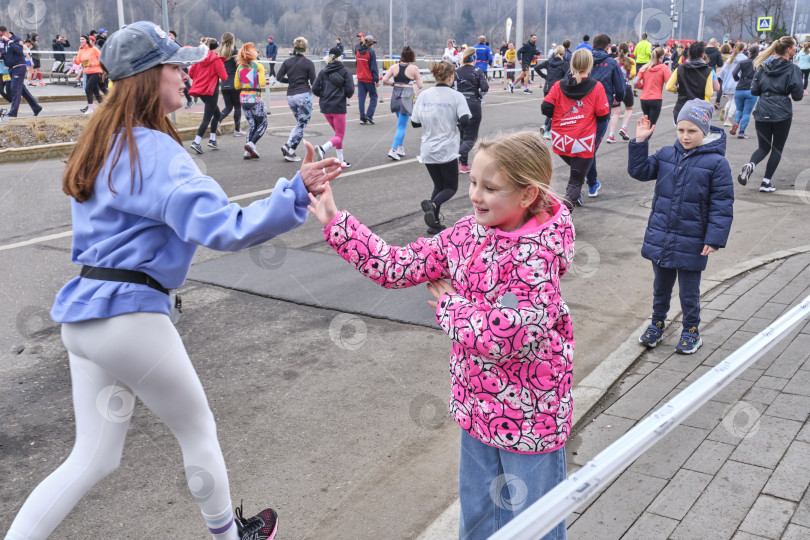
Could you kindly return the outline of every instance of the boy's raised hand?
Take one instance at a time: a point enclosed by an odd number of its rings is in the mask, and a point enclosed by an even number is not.
[[[637,125],[636,134],[636,142],[644,142],[654,132],[655,126],[651,124],[647,115],[643,115],[638,121]]]
[[[308,193],[311,203],[308,207],[309,212],[313,214],[321,223],[324,227],[331,223],[334,217],[339,213],[332,194],[331,186],[327,182],[319,199],[312,193]]]

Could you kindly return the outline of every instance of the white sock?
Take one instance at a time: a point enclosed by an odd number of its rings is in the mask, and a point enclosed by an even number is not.
[[[217,515],[211,516],[202,513],[211,534],[213,540],[231,540],[238,539],[236,522],[234,523],[232,510],[229,508]],[[221,528],[227,525],[230,520],[230,527],[223,531],[215,535],[213,531]]]
[[[609,135],[609,137],[614,137],[614,132],[610,132]]]
[[[320,147],[325,151],[332,148],[333,146],[331,142],[332,141],[328,141]]]
[[[763,183],[769,184],[771,183],[770,179],[767,178],[763,178]]]
[[[626,127],[627,127],[626,125],[622,125],[622,128],[620,128],[626,131]]]
[[[344,161],[343,150],[341,149],[336,149],[337,157],[342,163]]]
[[[209,139],[212,141],[216,141],[216,133],[214,132],[215,133],[211,133]]]
[[[194,140],[194,143],[199,144],[201,143],[201,136],[196,136]]]

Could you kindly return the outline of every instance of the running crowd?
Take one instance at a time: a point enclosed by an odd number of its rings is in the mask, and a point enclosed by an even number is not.
[[[727,131],[710,123],[716,109],[737,137],[744,139],[752,109],[759,146],[736,178],[745,186],[758,163],[768,157],[760,192],[774,192],[773,178],[791,127],[792,105],[806,94],[809,46],[786,36],[767,45],[694,43],[668,51],[647,41],[613,44],[608,34],[586,35],[573,52],[567,40],[539,62],[535,34],[519,49],[506,42],[499,51],[507,89],[530,93],[532,72],[544,79],[540,133],[522,132],[477,140],[483,108],[497,60],[482,35],[475,46],[458,49],[450,39],[440,61],[428,63],[435,85],[426,89],[410,46],[380,77],[372,35],[359,33],[355,51],[360,124],[373,127],[380,82],[393,87],[389,106],[398,119],[387,157],[401,160],[408,125],[422,131],[418,157],[434,183],[433,193],[419,204],[430,235],[403,247],[390,246],[349,212],[339,210],[329,183],[350,165],[343,154],[348,99],[355,94],[355,81],[343,63],[344,49],[339,39],[326,55],[324,68],[317,73],[304,36],[292,41],[293,53],[281,63],[271,35],[264,53],[271,62],[265,70],[254,42],[237,47],[233,33],[201,40],[199,46],[179,47],[174,34],[142,20],[106,37],[106,45],[83,35],[78,63],[94,89],[105,76],[114,87],[106,96],[87,92],[104,104],[96,109],[68,161],[61,183],[73,206],[73,262],[83,267],[58,293],[51,314],[61,328],[71,367],[77,436],[72,454],[28,496],[12,524],[5,540],[48,537],[86,492],[119,466],[129,421],[106,418],[99,404],[110,388],[141,399],[168,427],[180,445],[190,489],[214,540],[272,539],[277,529],[277,513],[269,508],[247,520],[232,504],[226,469],[205,392],[170,317],[173,306],[169,292],[183,284],[198,245],[230,252],[261,244],[302,224],[310,212],[323,226],[324,241],[361,274],[383,286],[396,289],[427,283],[437,323],[452,341],[450,413],[462,429],[459,473],[460,539],[486,538],[566,477],[565,445],[572,423],[573,323],[558,284],[575,256],[573,216],[586,181],[591,198],[600,190],[595,154],[602,141],[628,140],[628,173],[637,180],[657,182],[641,254],[653,263],[653,320],[638,341],[650,349],[661,342],[675,280],[679,285],[684,325],[675,350],[690,355],[701,347],[699,285],[709,254],[726,246],[733,217],[733,175],[725,154]],[[280,178],[270,196],[245,208],[230,202],[218,183],[198,170],[166,115],[200,100],[204,105],[203,119],[191,148],[202,154],[202,137],[209,131],[208,148],[217,149],[216,131],[223,117],[233,112],[236,135],[245,137],[244,160],[258,159],[257,145],[268,125],[261,90],[270,76],[287,85],[287,102],[297,121],[281,151],[285,160],[302,163],[293,179]],[[23,42],[0,25],[3,59],[10,74],[13,117],[25,90]],[[673,115],[677,138],[650,155],[649,141],[659,123],[664,89],[678,93]],[[474,212],[448,227],[440,209],[457,192],[459,174],[470,174],[469,198]],[[504,475],[514,475],[526,489],[521,507],[506,511],[489,496],[493,485]],[[313,106],[313,94],[335,135],[315,147],[303,139]],[[554,152],[571,169],[564,198],[551,190]],[[214,479],[210,492],[198,498],[192,478],[201,470]],[[638,89],[643,113],[631,138],[629,121]],[[564,521],[545,538],[566,538]],[[250,130],[240,130],[243,115]],[[219,110],[220,91],[226,108]]]

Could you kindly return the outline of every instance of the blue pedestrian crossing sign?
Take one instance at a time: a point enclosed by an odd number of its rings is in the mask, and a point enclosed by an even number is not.
[[[773,17],[757,17],[757,31],[771,31],[773,22]]]

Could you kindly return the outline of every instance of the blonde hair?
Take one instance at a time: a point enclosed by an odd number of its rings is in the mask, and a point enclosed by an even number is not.
[[[561,59],[564,59],[565,49],[562,45],[558,45],[555,50],[555,56]]]
[[[222,34],[220,43],[219,52],[219,56],[226,60],[230,59],[234,54],[235,43],[234,42],[234,36],[231,32],[226,32]]]
[[[810,52],[810,41],[804,43],[802,49],[805,54],[809,54]]]
[[[512,134],[500,135],[493,138],[479,139],[475,146],[475,152],[486,151],[488,156],[492,159],[498,169],[515,189],[521,190],[535,185],[539,190],[539,194],[532,204],[527,208],[528,213],[533,217],[551,209],[553,193],[551,189],[551,181],[553,170],[553,163],[551,153],[539,134],[534,132],[525,131]],[[513,158],[517,155],[522,156],[521,160]]]
[[[470,47],[466,49],[465,49],[462,55],[462,63],[472,63],[474,60],[469,59],[475,56],[476,52],[475,48]]]
[[[258,52],[255,47],[254,43],[250,42],[244,44],[241,48],[238,53],[238,57],[237,62],[240,66],[248,66],[254,61],[258,58]]]
[[[301,51],[306,51],[308,47],[308,42],[306,38],[302,37],[296,37],[293,43],[293,47],[296,52]]]
[[[578,84],[583,78],[582,74],[588,75],[592,69],[593,65],[593,57],[591,52],[586,47],[575,51],[572,56],[570,66],[571,72],[576,79]]]
[[[759,54],[754,63],[755,70],[759,68],[763,62],[775,54],[780,56],[784,55],[788,48],[793,46],[796,42],[791,36],[784,36],[773,42],[769,47]]]
[[[733,52],[729,58],[726,62],[726,64],[731,65],[738,54],[742,53],[743,50],[745,50],[745,44],[742,42],[738,42],[733,51]]]
[[[436,62],[432,61],[427,65],[436,82],[441,82],[449,79],[455,72],[454,65],[444,61]]]
[[[340,58],[344,55],[333,56],[335,55],[329,54],[328,54],[325,61],[326,64],[330,64],[340,60]]]

